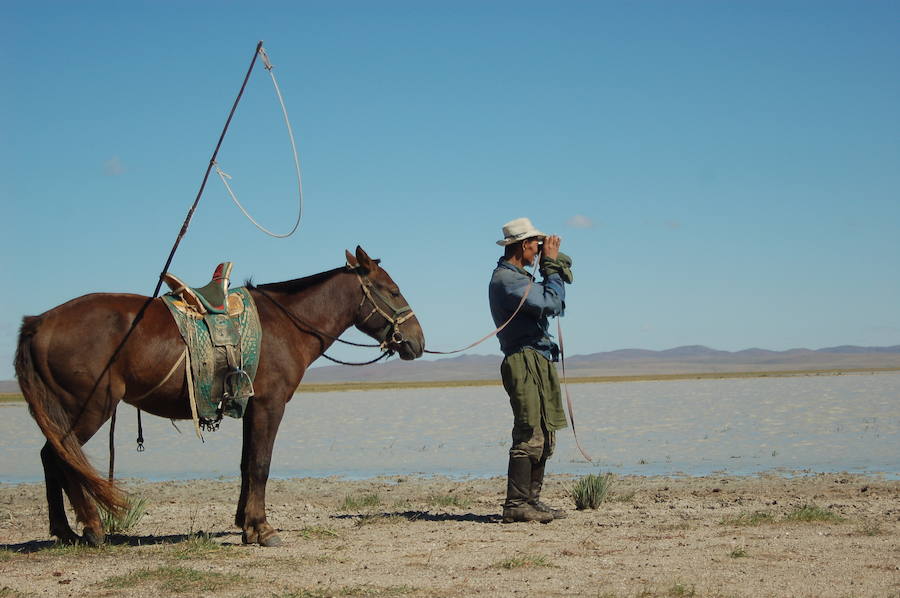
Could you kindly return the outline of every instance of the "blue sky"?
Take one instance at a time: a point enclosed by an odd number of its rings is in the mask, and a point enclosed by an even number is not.
[[[492,329],[485,294],[503,222],[522,215],[563,238],[563,250],[575,258],[575,277],[563,323],[569,355],[634,347],[656,349],[699,343],[723,350],[900,344],[900,2],[808,2],[269,2],[257,7],[235,2],[7,2],[0,28],[4,82],[0,96],[0,191],[4,212],[0,242],[5,290],[0,301],[0,378],[9,378],[20,319],[92,290],[150,293],[197,189],[257,41],[264,40],[290,112],[302,161],[305,204],[299,233],[284,241],[266,237],[241,216],[217,178],[212,178],[171,270],[187,281],[201,285],[219,260],[235,261],[235,280],[279,281],[341,266],[344,249],[360,244],[387,267],[420,317],[430,350],[463,347]],[[240,198],[262,224],[279,232],[290,229],[298,207],[290,148],[270,79],[257,67],[218,158]],[[374,356],[363,349],[343,349],[334,355],[360,361]],[[494,339],[471,352],[498,353]]]

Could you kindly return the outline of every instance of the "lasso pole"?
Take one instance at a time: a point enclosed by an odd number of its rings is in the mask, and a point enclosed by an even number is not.
[[[157,284],[151,299],[157,296],[163,283],[164,277],[170,266],[181,240],[185,236],[191,220],[201,198],[211,171],[215,164],[217,155],[242,96],[258,56],[263,45],[263,41],[259,41],[254,52],[250,65],[245,76],[239,92],[235,100],[212,155],[196,197],[186,217],[159,277]]]

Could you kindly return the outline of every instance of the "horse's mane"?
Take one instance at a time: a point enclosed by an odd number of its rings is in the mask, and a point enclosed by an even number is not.
[[[257,289],[288,293],[296,293],[313,287],[329,279],[338,273],[345,270],[345,268],[336,268],[334,269],[322,272],[305,277],[286,281],[254,285],[252,280],[248,280],[245,285],[249,289]]]

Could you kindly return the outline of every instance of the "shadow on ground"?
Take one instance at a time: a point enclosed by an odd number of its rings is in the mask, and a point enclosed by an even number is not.
[[[406,511],[402,512],[389,512],[365,514],[350,514],[336,515],[330,516],[334,519],[354,519],[359,520],[372,517],[399,517],[404,518],[410,521],[424,521],[443,522],[448,521],[482,523],[499,523],[501,519],[500,515],[495,514],[485,515],[479,515],[472,513],[459,514],[445,513],[432,513],[428,511]]]
[[[175,544],[199,537],[216,538],[235,535],[240,535],[236,532],[197,532],[190,534],[132,536],[118,534],[107,535],[106,545],[121,546],[145,546],[169,544]],[[50,549],[63,547],[67,545],[53,540],[36,540],[15,544],[0,544],[0,549],[24,554],[35,553]]]

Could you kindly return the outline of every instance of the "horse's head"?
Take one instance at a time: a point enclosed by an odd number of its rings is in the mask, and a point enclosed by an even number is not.
[[[382,343],[383,348],[396,352],[403,360],[411,360],[421,356],[425,347],[424,335],[416,316],[391,277],[379,264],[379,260],[372,260],[361,247],[357,246],[355,256],[346,250],[347,267],[358,276],[363,295],[354,324],[361,331]]]

